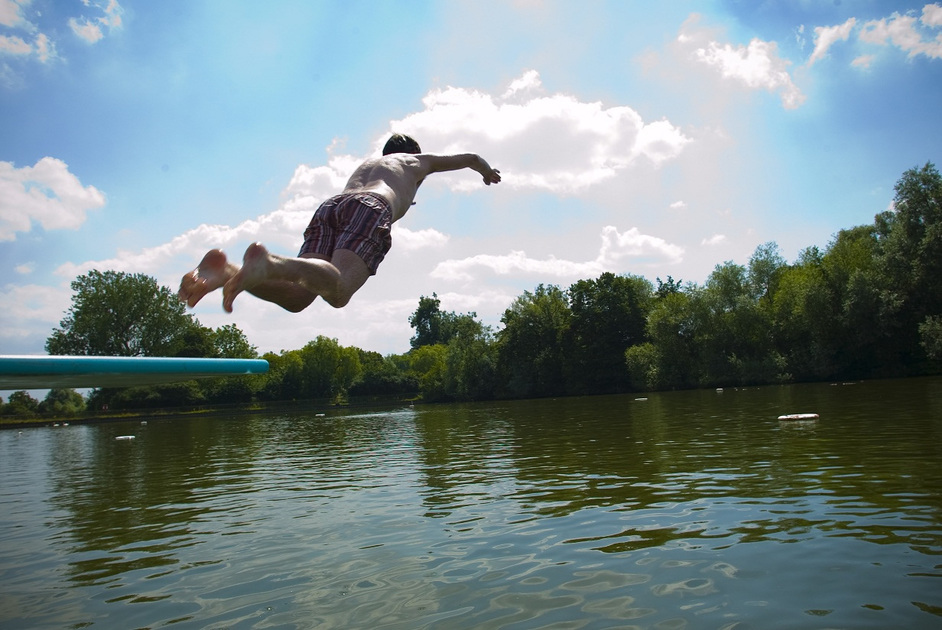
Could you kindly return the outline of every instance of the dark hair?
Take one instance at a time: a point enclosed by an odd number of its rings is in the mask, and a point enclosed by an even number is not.
[[[396,133],[391,136],[383,148],[383,156],[395,153],[400,153],[417,154],[421,153],[421,149],[418,143],[412,137],[405,135]]]

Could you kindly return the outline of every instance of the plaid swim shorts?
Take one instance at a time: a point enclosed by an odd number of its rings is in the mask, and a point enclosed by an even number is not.
[[[391,246],[391,232],[392,214],[386,199],[376,193],[361,192],[337,195],[322,203],[315,213],[304,233],[304,242],[298,255],[315,253],[331,258],[335,249],[346,249],[355,253],[366,263],[371,275],[375,275],[377,268]]]

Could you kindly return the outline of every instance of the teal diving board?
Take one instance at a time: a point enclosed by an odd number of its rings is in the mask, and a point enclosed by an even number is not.
[[[258,359],[139,357],[26,355],[16,356],[0,356],[0,390],[47,389],[103,387],[127,387],[174,382],[202,378],[266,373],[269,368],[268,361]]]

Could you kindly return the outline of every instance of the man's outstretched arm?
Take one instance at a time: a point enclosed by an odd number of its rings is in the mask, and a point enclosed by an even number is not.
[[[458,170],[469,168],[481,174],[486,185],[495,184],[501,181],[500,172],[492,168],[481,156],[471,153],[465,154],[444,155],[426,154],[421,154],[414,156],[419,160],[420,179],[432,173]]]

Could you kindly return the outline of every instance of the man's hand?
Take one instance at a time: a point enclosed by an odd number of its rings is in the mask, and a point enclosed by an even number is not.
[[[501,182],[500,170],[492,169],[486,161],[478,156],[480,163],[480,168],[477,169],[479,173],[483,176],[483,180],[486,185],[496,184]]]

